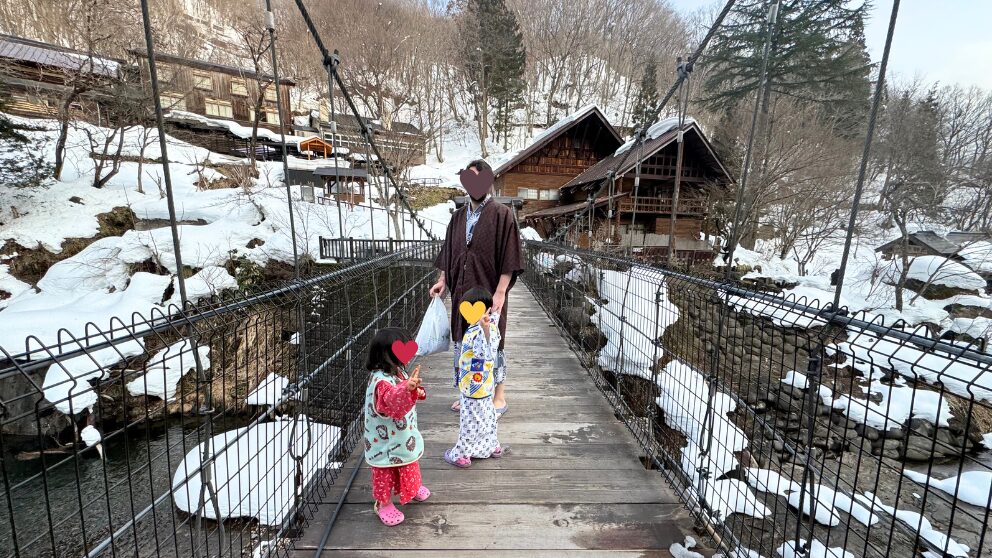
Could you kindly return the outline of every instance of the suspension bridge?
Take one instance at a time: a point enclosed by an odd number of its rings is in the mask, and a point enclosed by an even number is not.
[[[62,331],[54,344],[28,338],[23,347],[2,347],[1,380],[21,382],[24,394],[2,402],[3,504],[0,508],[0,556],[416,556],[491,553],[502,556],[669,556],[688,546],[705,555],[786,556],[989,556],[989,497],[930,476],[990,472],[980,433],[992,416],[992,354],[841,309],[749,290],[731,279],[704,278],[568,245],[589,221],[580,213],[547,242],[525,242],[527,272],[510,295],[515,312],[507,337],[509,413],[500,421],[500,440],[512,450],[505,459],[476,462],[469,470],[451,469],[440,457],[458,430],[447,353],[422,359],[429,396],[418,408],[427,449],[421,464],[432,499],[407,506],[405,525],[388,529],[375,520],[360,446],[365,347],[374,331],[387,325],[416,330],[427,306],[438,240],[411,205],[404,187],[386,163],[380,169],[408,223],[422,232],[418,241],[330,239],[320,250],[343,263],[328,271],[302,273],[294,242],[294,280],[260,293],[190,303],[181,273],[178,282],[182,304],[87,326],[83,333]],[[927,420],[864,401],[859,422],[850,388],[854,370],[885,376],[916,398],[951,408],[956,421]],[[102,438],[52,445],[56,404],[77,405],[86,399],[105,423]],[[182,267],[147,1],[142,2],[177,265]],[[338,91],[353,114],[359,114],[338,71],[340,58],[325,47],[302,1],[296,1],[327,69],[330,99]],[[653,114],[655,118],[681,90],[679,115],[684,123],[684,86],[706,45],[735,3],[729,0]],[[134,384],[179,369],[175,396],[169,401],[119,395]],[[53,368],[66,372],[65,400],[49,401],[40,376]],[[746,188],[752,142],[760,111],[756,103],[737,196]],[[6,432],[31,432],[37,443],[31,451],[17,449]],[[879,78],[864,145],[867,159],[883,83]],[[925,473],[907,468],[906,458],[929,454]],[[895,0],[881,69],[883,77],[899,1]],[[382,160],[373,136],[359,118],[369,150]],[[610,186],[609,174],[590,195],[590,203]],[[851,220],[866,179],[863,160]],[[641,129],[620,164],[646,139]],[[726,255],[733,262],[738,214]],[[268,11],[267,25],[274,43],[276,24]],[[777,1],[767,22],[770,41]]]

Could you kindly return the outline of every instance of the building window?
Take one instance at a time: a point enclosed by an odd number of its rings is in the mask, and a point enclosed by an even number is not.
[[[210,91],[214,90],[213,89],[212,79],[209,73],[194,71],[193,74],[193,83],[195,88]]]
[[[157,77],[160,82],[171,83],[175,77],[175,73],[173,68],[169,66],[160,66],[156,68],[157,72]]]
[[[187,108],[184,96],[164,94],[160,95],[160,100],[163,110],[173,110],[186,111]]]
[[[205,101],[206,113],[208,116],[212,116],[228,118],[233,118],[233,112],[231,103],[209,99]]]
[[[278,113],[273,111],[272,112],[266,111],[265,114],[265,121],[268,123],[278,125],[280,121]]]
[[[277,101],[277,87],[274,85],[269,85],[265,90],[264,97],[265,99],[273,102]]]
[[[535,200],[539,199],[539,192],[537,189],[529,188],[518,188],[518,196],[524,199],[530,199]]]
[[[248,94],[247,86],[245,80],[241,78],[233,78],[231,82],[231,91],[232,95],[247,96]]]
[[[559,199],[559,191],[555,189],[543,189],[539,191],[539,195],[541,200],[548,200],[553,201]]]

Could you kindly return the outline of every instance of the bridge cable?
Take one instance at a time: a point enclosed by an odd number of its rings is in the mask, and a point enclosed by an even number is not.
[[[685,63],[686,72],[679,74],[658,105],[652,109],[645,121],[653,123],[664,108],[681,86],[691,72],[695,63],[702,54],[708,44],[737,0],[728,0],[724,7],[711,25],[704,37]],[[633,152],[633,148],[646,140],[649,126],[645,125],[637,131],[632,144],[624,153],[620,160],[613,168],[613,174],[623,167]],[[584,212],[577,212],[571,224],[551,237],[549,240],[558,240],[572,227],[582,220]],[[591,206],[595,206],[595,201],[607,184],[608,177],[600,180],[593,194],[587,201]],[[298,4],[303,0],[297,0]]]
[[[148,0],[140,0],[145,41],[149,64],[149,74],[161,154],[161,160],[177,274],[178,284],[183,314],[190,308],[185,282],[175,206],[168,155],[163,112],[159,90],[154,42]],[[197,391],[205,385],[204,396],[204,404],[198,412],[207,415],[204,423],[205,439],[200,463],[205,463],[212,459],[210,454],[213,432],[212,401],[212,373],[205,372],[199,352],[197,331],[195,326],[189,323],[191,334],[187,337],[191,348],[197,374]],[[202,482],[197,510],[204,510],[206,497],[211,501],[218,526],[218,541],[225,540],[224,518],[220,515],[218,499],[209,467],[201,471]],[[197,529],[202,530],[202,513],[197,513]],[[109,546],[113,545],[113,533],[110,533]]]
[[[900,0],[893,0],[889,24],[882,56],[879,67],[878,79],[875,87],[857,180],[846,235],[843,253],[833,300],[833,309],[836,310],[840,304],[840,297],[844,283],[844,277],[848,262],[856,219],[859,209],[865,181],[867,168],[882,95],[884,91],[885,76],[893,37],[896,24]]]
[[[761,70],[759,81],[755,94],[755,101],[745,151],[744,159],[742,163],[741,176],[735,196],[735,210],[728,241],[728,246],[723,258],[726,265],[725,276],[728,280],[732,277],[733,257],[738,245],[741,234],[741,209],[744,202],[744,196],[751,167],[753,148],[756,132],[759,126],[764,127],[765,123],[764,117],[759,121],[760,108],[769,82],[767,74],[771,41],[776,29],[778,12],[780,5],[780,0],[774,0],[769,9],[768,16],[766,22],[767,29],[763,50]]]
[[[419,216],[410,204],[407,194],[397,180],[375,142],[372,131],[361,116],[337,69],[337,63],[332,63],[337,53],[333,57],[324,44],[320,37],[315,24],[302,0],[294,0],[321,55],[325,66],[340,89],[342,95],[351,111],[355,115],[364,139],[366,140],[382,166],[383,172],[404,207],[410,212],[411,218],[422,231],[433,241],[440,240]]]
[[[294,279],[298,280],[300,276],[300,268],[292,196],[288,163],[288,152],[286,143],[285,126],[282,107],[282,99],[277,61],[277,53],[275,25],[275,19],[270,0],[265,0],[265,23],[269,37],[269,47],[270,51],[273,77],[273,83],[276,93],[276,104],[278,115],[279,128],[282,156],[283,175],[286,192],[289,215],[290,234],[292,242],[292,246],[294,270]]]

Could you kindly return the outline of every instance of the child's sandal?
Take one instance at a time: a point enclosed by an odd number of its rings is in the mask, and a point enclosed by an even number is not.
[[[418,502],[422,502],[428,499],[431,495],[431,491],[425,486],[421,486],[418,490],[416,494],[413,498],[413,500]]]
[[[374,505],[374,510],[382,522],[387,526],[396,526],[403,522],[405,518],[404,514],[391,503],[388,506],[380,507],[377,501]]]
[[[509,452],[509,447],[498,447],[490,454],[490,458],[501,458]]]
[[[456,459],[451,456],[450,450],[447,450],[444,454],[444,460],[448,463],[457,467],[462,468],[467,468],[471,466],[471,459],[467,457],[460,457]]]

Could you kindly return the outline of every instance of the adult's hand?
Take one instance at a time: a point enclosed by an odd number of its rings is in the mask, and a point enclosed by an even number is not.
[[[444,279],[441,279],[431,287],[428,294],[432,297],[438,297],[442,295],[444,291],[445,287],[445,283]]]
[[[502,314],[503,307],[505,303],[506,296],[506,292],[502,290],[497,290],[493,297],[493,303],[491,309],[491,314]]]

